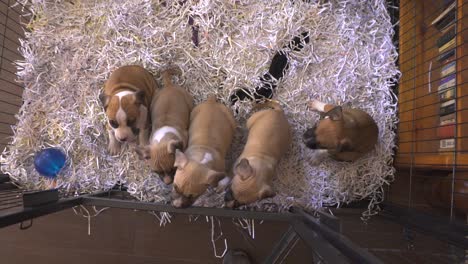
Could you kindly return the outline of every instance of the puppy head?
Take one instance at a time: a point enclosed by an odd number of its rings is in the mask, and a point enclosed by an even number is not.
[[[259,183],[257,179],[265,178],[260,175],[261,171],[256,171],[254,167],[249,163],[249,160],[244,158],[239,163],[235,165],[234,170],[234,176],[230,187],[226,190],[225,199],[225,206],[231,208],[246,204],[252,203],[258,200],[264,199],[269,197],[273,197],[275,193],[270,185],[266,183]]]
[[[134,141],[139,132],[137,125],[140,119],[142,104],[145,96],[143,91],[134,92],[128,91],[123,91],[111,96],[103,94],[100,95],[100,99],[109,121],[109,125],[112,129],[117,140],[121,142],[130,141]]]
[[[344,126],[342,108],[339,106],[337,106],[322,115],[321,119],[313,128],[307,129],[303,136],[303,139],[306,146],[311,149],[325,149],[339,152],[344,151],[351,148],[350,143],[345,136],[345,128]]]
[[[198,197],[204,193],[209,186],[215,187],[220,180],[225,177],[225,173],[212,170],[203,164],[188,159],[188,158],[184,153],[177,149],[176,148],[176,153],[174,166],[177,168],[174,179],[172,195],[173,200],[172,205],[176,207],[186,207],[191,205]]]
[[[139,147],[135,150],[139,156],[139,158],[145,160],[150,169],[158,175],[165,184],[172,184],[176,169],[174,166],[175,160],[175,155],[176,149],[182,149],[183,145],[182,141],[178,140],[171,139],[160,142],[154,142],[150,145],[143,147]]]

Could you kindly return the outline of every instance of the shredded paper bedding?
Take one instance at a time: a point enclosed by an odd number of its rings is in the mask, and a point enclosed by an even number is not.
[[[25,88],[23,96],[24,103],[18,114],[11,145],[2,153],[0,168],[26,189],[45,189],[55,187],[74,193],[88,193],[111,188],[118,182],[123,183],[134,197],[142,201],[169,202],[170,189],[139,160],[132,146],[126,146],[118,157],[109,156],[107,149],[106,118],[98,97],[106,78],[119,66],[137,64],[145,67],[159,79],[160,70],[172,65],[178,65],[184,73],[173,80],[190,92],[198,103],[215,93],[221,101],[232,108],[240,125],[226,162],[229,168],[240,153],[246,138],[245,120],[250,116],[251,102],[239,102],[231,106],[229,98],[238,89],[252,90],[259,85],[260,77],[267,72],[274,54],[284,49],[290,40],[306,31],[311,41],[299,51],[288,51],[289,66],[275,91],[274,97],[283,106],[294,132],[293,144],[279,165],[273,186],[277,193],[275,197],[250,205],[260,210],[277,211],[293,205],[308,208],[344,204],[370,197],[369,209],[374,208],[383,198],[383,186],[393,179],[392,157],[397,119],[395,97],[390,88],[399,74],[395,64],[397,53],[392,41],[393,30],[384,0],[336,0],[324,1],[270,0],[217,1],[213,0],[162,1],[138,0],[116,1],[108,0],[78,1],[31,0],[30,5],[30,21],[20,49],[25,61],[18,62],[18,78]],[[307,149],[302,142],[302,134],[318,120],[319,115],[307,109],[306,104],[312,99],[364,109],[374,118],[380,129],[379,141],[374,151],[354,163],[339,162],[326,158],[317,163],[313,150]],[[35,153],[50,146],[62,148],[68,156],[67,164],[55,181],[44,178],[35,171],[33,161]],[[194,205],[218,207],[223,205],[223,195],[209,189]],[[194,45],[193,30],[198,27],[198,46]]]

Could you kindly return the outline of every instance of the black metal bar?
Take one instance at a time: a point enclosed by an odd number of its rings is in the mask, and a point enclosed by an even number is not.
[[[457,223],[454,221],[450,222],[449,220],[422,213],[416,211],[386,203],[382,205],[383,210],[379,215],[392,221],[400,223],[401,225],[408,226],[422,233],[428,234],[433,237],[448,242],[449,244],[457,246],[461,248],[468,248],[468,238],[466,238],[468,231],[468,226],[463,223]]]
[[[17,188],[14,184],[10,182],[8,182],[0,184],[0,191],[9,190],[17,189]],[[3,145],[5,144],[0,144]]]
[[[343,255],[338,249],[334,247],[321,236],[310,227],[305,224],[303,220],[294,220],[291,224],[294,229],[296,233],[309,248],[313,250],[315,254],[319,256],[322,259],[326,260],[326,263],[333,263],[331,264],[340,263],[350,263],[350,260]]]
[[[57,202],[59,199],[59,194],[58,189],[50,189],[52,190],[47,190],[31,192],[25,192],[23,195],[23,204],[25,208],[31,207],[35,207],[46,204]]]
[[[12,208],[19,207],[23,204],[21,203],[23,202],[19,201],[16,203],[12,203],[7,206],[5,206],[1,205],[0,207],[0,211],[10,210]]]
[[[6,174],[0,174],[0,184],[5,182],[9,182],[10,180],[9,176]]]
[[[36,207],[32,208],[25,208],[21,211],[15,212],[0,216],[1,218],[0,224],[0,228],[1,228],[18,223],[34,218],[50,214],[56,212],[82,204],[82,197],[74,197],[60,200],[58,202]]]
[[[16,197],[21,198],[22,192],[21,190],[14,190],[10,191],[1,191],[0,194],[0,199],[4,199],[12,197]],[[1,200],[0,202],[1,204]]]
[[[341,233],[342,229],[342,227],[340,219],[332,215],[327,213],[320,210],[315,211],[317,212],[319,216],[320,222],[324,224],[336,232]]]
[[[21,206],[22,200],[21,202],[21,197],[14,197],[4,200],[2,199],[1,203],[0,204],[0,208],[4,207],[5,206],[9,206],[14,204],[18,204],[18,202]]]
[[[192,207],[180,209],[167,204],[122,200],[89,196],[83,197],[83,205],[87,205],[109,207],[113,207],[127,209],[132,209],[163,212],[194,215],[203,215],[232,218],[241,218],[278,221],[289,221],[297,217],[296,215],[289,213],[273,213],[254,211],[249,211],[217,208],[199,207]]]
[[[305,225],[310,228],[325,239],[345,256],[350,259],[354,263],[384,263],[366,250],[358,246],[346,237],[332,230],[323,224],[317,219],[314,218],[299,208],[292,208],[292,212],[297,214],[303,216],[305,221]],[[339,262],[329,262],[332,263],[341,263]],[[299,236],[301,234],[298,232]]]
[[[286,231],[278,242],[274,247],[271,254],[266,258],[264,262],[265,264],[276,263],[281,263],[281,258],[285,259],[283,258],[287,257],[288,252],[294,246],[293,242],[297,241],[298,237],[298,236],[292,227],[290,226],[287,231]]]

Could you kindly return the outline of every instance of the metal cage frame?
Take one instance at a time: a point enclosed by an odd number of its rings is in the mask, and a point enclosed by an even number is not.
[[[34,218],[50,214],[81,205],[173,213],[176,214],[210,216],[226,218],[238,218],[284,222],[289,223],[289,228],[275,245],[269,256],[262,263],[277,263],[280,259],[287,257],[288,251],[295,240],[299,238],[318,256],[327,263],[384,263],[366,249],[360,247],[340,232],[340,219],[329,214],[317,211],[312,214],[301,209],[293,207],[288,212],[276,213],[240,210],[221,208],[191,207],[182,209],[175,208],[168,204],[144,202],[128,199],[128,194],[123,186],[117,184],[113,189],[92,194],[87,194],[65,198],[59,198],[59,193],[57,189],[33,192],[19,192],[15,185],[10,182],[7,175],[1,175],[0,180],[0,199],[9,193],[14,199],[10,206],[15,209],[5,214],[0,214],[0,228],[19,223],[21,229],[26,229],[32,226]],[[465,236],[468,232],[468,226],[452,222],[448,222],[444,219],[410,211],[406,208],[399,207],[391,204],[384,204],[380,215],[401,225],[406,229],[415,230],[419,232],[429,234],[461,248],[468,248],[468,240]]]

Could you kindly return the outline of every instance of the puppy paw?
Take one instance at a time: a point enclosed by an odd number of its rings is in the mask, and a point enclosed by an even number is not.
[[[230,184],[231,180],[229,177],[225,177],[220,181],[219,181],[217,186],[216,188],[216,192],[218,193],[222,193],[226,189],[229,184]]]
[[[312,110],[317,111],[324,112],[325,104],[319,101],[314,99],[313,101],[312,99],[312,101],[308,103],[308,107]]]
[[[321,161],[321,160],[314,158],[313,158],[309,161],[309,165],[315,167],[320,165]]]
[[[110,155],[115,156],[119,154],[121,150],[121,145],[118,143],[110,143],[108,147],[108,152],[109,150]]]
[[[313,166],[317,166],[320,165],[325,158],[328,154],[328,151],[324,150],[314,150],[310,156],[309,165]]]

